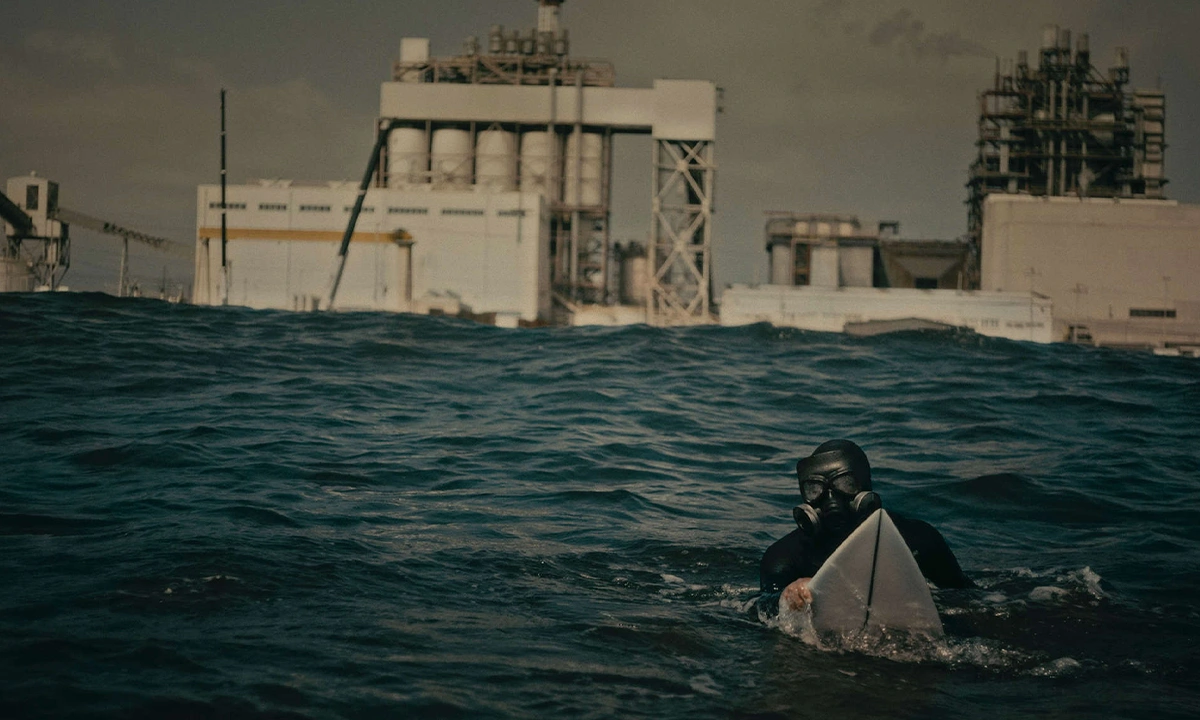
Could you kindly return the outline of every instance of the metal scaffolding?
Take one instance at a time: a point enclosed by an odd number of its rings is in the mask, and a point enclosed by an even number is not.
[[[1072,52],[1071,32],[1051,25],[1044,30],[1037,68],[1030,68],[1026,51],[1019,51],[1016,63],[1003,72],[998,60],[993,87],[980,94],[978,153],[969,170],[968,233],[975,255],[979,258],[985,197],[991,193],[1028,194],[1037,196],[1122,197],[1163,198],[1165,97],[1161,90],[1129,90],[1128,50],[1117,47],[1115,64],[1104,74],[1091,64],[1087,34],[1080,35]]]
[[[647,311],[649,324],[661,326],[710,322],[711,289],[711,244],[714,180],[713,143],[709,141],[681,141],[656,139],[654,147],[653,199],[651,239],[652,258]]]

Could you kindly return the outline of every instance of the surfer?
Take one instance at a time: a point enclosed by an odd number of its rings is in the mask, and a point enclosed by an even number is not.
[[[798,461],[796,470],[803,502],[792,510],[797,528],[770,546],[760,562],[760,590],[767,594],[780,593],[779,599],[792,609],[799,610],[812,600],[806,584],[826,560],[860,523],[882,505],[879,497],[872,489],[870,465],[863,450],[852,441],[839,439],[823,443],[809,456]],[[963,572],[943,536],[928,523],[888,510],[888,514],[911,551],[923,576],[939,588],[966,588],[975,586]]]

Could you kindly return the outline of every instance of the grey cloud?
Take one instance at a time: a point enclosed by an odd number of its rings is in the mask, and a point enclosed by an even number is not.
[[[901,9],[890,17],[879,22],[870,33],[868,40],[874,46],[889,46],[898,38],[902,38],[904,43],[914,46],[919,45],[924,29],[924,23],[918,19],[907,9]]]
[[[989,57],[993,54],[991,50],[977,42],[962,37],[957,33],[927,33],[925,23],[907,9],[900,9],[891,16],[877,23],[868,36],[868,42],[875,47],[889,47],[895,44],[914,53],[917,58],[931,57],[944,62],[950,58],[959,56],[974,57]]]
[[[915,48],[918,56],[932,56],[942,61],[954,56],[979,57],[991,57],[995,54],[992,50],[981,44],[961,37],[956,33],[928,34],[919,46]]]

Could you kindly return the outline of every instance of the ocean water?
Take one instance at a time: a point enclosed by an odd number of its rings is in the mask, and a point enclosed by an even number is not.
[[[769,327],[498,329],[452,319],[376,314],[298,314],[186,306],[92,294],[0,295],[0,717],[542,718],[1197,717],[1200,701],[1200,362],[1064,345],[1042,346],[973,336],[911,333],[863,339]],[[795,459],[834,436],[852,438],[867,450],[884,504],[937,525],[979,589],[935,592],[947,638],[833,647],[808,642],[757,609],[757,565],[763,549],[792,528]]]

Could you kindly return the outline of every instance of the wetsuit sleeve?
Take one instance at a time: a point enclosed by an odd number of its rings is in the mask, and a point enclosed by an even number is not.
[[[906,518],[892,512],[892,519],[912,552],[923,575],[938,588],[970,588],[976,586],[963,571],[945,539],[938,530],[923,521]]]
[[[807,545],[798,529],[768,547],[762,558],[760,564],[760,590],[765,593],[778,593],[791,583],[803,577],[811,577],[816,568],[812,566]]]

